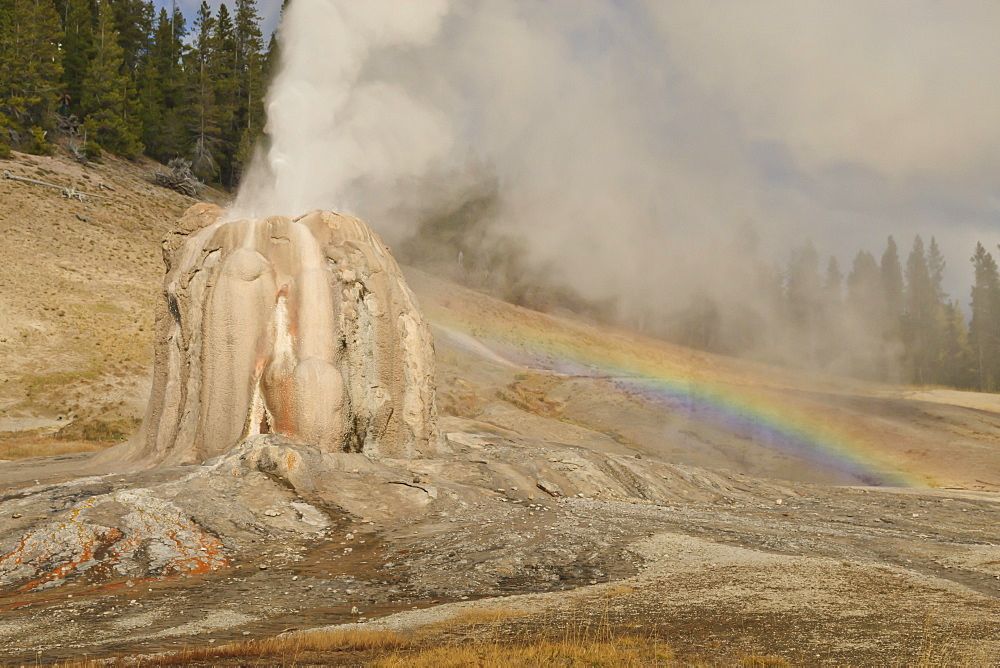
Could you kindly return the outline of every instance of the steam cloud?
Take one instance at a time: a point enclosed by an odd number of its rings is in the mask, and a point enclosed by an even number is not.
[[[785,262],[791,247],[811,238],[823,257],[837,255],[846,269],[857,248],[882,249],[887,234],[895,234],[905,250],[913,234],[936,235],[952,265],[948,288],[964,301],[968,283],[965,260],[977,238],[989,243],[998,205],[989,178],[1000,164],[1000,71],[990,65],[1000,56],[991,28],[1000,22],[1000,6],[989,2],[833,3],[790,0],[767,3],[622,1],[488,2],[484,0],[341,0],[292,0],[281,27],[283,62],[268,96],[268,147],[261,151],[236,200],[236,213],[256,216],[326,208],[362,216],[393,243],[413,233],[418,214],[459,198],[473,176],[464,167],[472,154],[497,168],[503,197],[496,225],[525,239],[533,261],[553,263],[576,288],[592,298],[615,297],[636,323],[682,308],[694,294],[710,295],[718,304],[748,309],[739,230],[753,221],[771,258]],[[754,304],[759,317],[769,318],[768,304]]]

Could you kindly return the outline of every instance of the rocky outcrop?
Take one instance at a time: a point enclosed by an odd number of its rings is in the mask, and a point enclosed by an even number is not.
[[[390,251],[362,220],[319,210],[301,217],[227,220],[221,208],[201,203],[190,209],[163,247],[167,270],[163,296],[157,312],[153,391],[142,429],[134,441],[112,456],[140,465],[198,463],[224,453],[249,436],[272,433],[326,452],[355,452],[371,457],[414,458],[439,454],[442,444],[435,421],[433,339]]]
[[[57,517],[25,533],[12,550],[0,555],[0,590],[13,589],[20,593],[57,586],[86,575],[98,580],[119,577],[164,577],[205,573],[228,565],[221,540],[198,526],[185,511],[169,501],[152,495],[148,489],[140,488],[86,497],[60,512]]]

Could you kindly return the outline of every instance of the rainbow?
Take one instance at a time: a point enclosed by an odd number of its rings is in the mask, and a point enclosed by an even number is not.
[[[427,312],[436,336],[471,353],[505,365],[563,375],[599,379],[611,384],[616,390],[692,419],[723,428],[760,445],[804,459],[826,470],[836,470],[863,485],[910,487],[928,487],[929,476],[901,470],[899,463],[881,453],[877,445],[846,426],[781,400],[781,396],[727,376],[726,367],[716,356],[684,350],[696,360],[682,364],[666,352],[666,345],[624,331],[609,333],[583,323],[562,324],[545,315],[504,304],[477,310],[475,318],[463,317],[453,310],[434,303]],[[713,372],[724,380],[707,377]]]

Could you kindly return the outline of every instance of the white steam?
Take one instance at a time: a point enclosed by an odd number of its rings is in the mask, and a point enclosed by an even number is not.
[[[990,64],[1000,59],[1000,43],[990,31],[1000,20],[1000,5],[982,2],[836,3],[790,0],[771,3],[529,0],[292,0],[281,27],[283,62],[268,96],[268,147],[259,154],[234,207],[239,215],[294,214],[319,207],[359,215],[393,243],[413,234],[418,216],[459,197],[468,184],[470,155],[494,167],[501,183],[501,210],[493,225],[525,240],[532,261],[558,266],[563,278],[590,298],[614,297],[637,321],[667,314],[701,295],[769,318],[769,304],[750,304],[738,231],[753,221],[769,260],[787,261],[789,249],[811,237],[823,259],[837,254],[845,271],[858,248],[880,253],[889,233],[906,249],[915,233],[936,236],[950,262],[949,292],[964,299],[969,285],[965,261],[976,238],[992,225],[998,208],[988,177],[999,165],[1000,74]]]
[[[373,175],[405,176],[422,173],[430,162],[443,158],[451,144],[449,120],[432,106],[413,97],[400,88],[377,80],[361,80],[362,70],[375,53],[395,48],[425,46],[434,41],[447,8],[447,0],[423,0],[406,4],[387,0],[367,0],[363,2],[336,2],[328,0],[293,1],[288,8],[281,27],[282,63],[267,97],[267,131],[271,146],[259,155],[238,196],[235,213],[254,216],[299,213],[314,209],[346,210],[354,207],[349,187],[358,180]]]

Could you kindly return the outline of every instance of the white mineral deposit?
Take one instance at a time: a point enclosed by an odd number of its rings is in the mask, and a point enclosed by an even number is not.
[[[300,217],[229,220],[223,210],[210,204],[192,207],[163,246],[168,270],[156,318],[154,384],[147,415],[137,440],[106,457],[139,465],[198,463],[227,452],[245,437],[278,433],[293,442],[314,446],[325,452],[359,452],[371,457],[412,458],[437,454],[443,446],[436,424],[433,342],[422,314],[389,250],[362,220],[327,212],[314,212]]]

